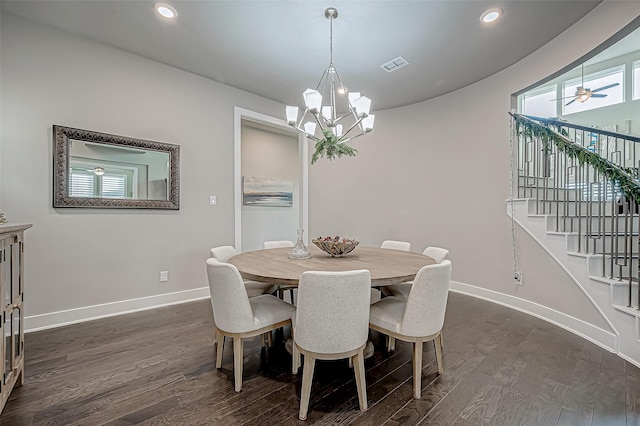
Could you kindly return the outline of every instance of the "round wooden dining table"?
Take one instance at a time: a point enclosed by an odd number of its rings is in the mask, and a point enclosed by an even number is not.
[[[341,271],[365,269],[370,270],[372,287],[377,287],[400,283],[413,280],[418,271],[424,266],[436,263],[434,259],[428,256],[414,252],[368,247],[358,247],[350,253],[342,257],[333,257],[314,246],[310,246],[311,259],[288,259],[289,248],[268,249],[245,252],[231,257],[228,262],[235,265],[244,279],[289,286],[297,286],[302,273],[306,271]]]

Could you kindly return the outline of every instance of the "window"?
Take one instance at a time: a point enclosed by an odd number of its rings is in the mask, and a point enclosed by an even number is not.
[[[552,101],[556,98],[556,85],[549,85],[528,92],[522,95],[522,113],[527,115],[548,118],[557,116],[557,103]]]
[[[563,115],[571,114],[594,109],[606,106],[624,102],[624,66],[619,66],[614,68],[590,74],[584,76],[584,85],[581,78],[569,80],[563,83]],[[591,90],[593,94],[599,96],[591,96],[582,102],[575,100],[575,96],[580,86]],[[616,85],[603,90],[601,88],[605,87],[611,85]],[[606,95],[601,98],[600,95]]]
[[[126,198],[126,175],[119,175],[115,174],[111,175],[106,173],[102,176],[101,189],[101,196],[107,198]]]
[[[632,66],[633,80],[633,95],[632,99],[637,100],[635,99],[640,99],[640,61],[635,61]]]
[[[131,198],[127,196],[127,175],[116,171],[105,170],[103,175],[96,174],[93,169],[82,166],[71,168],[70,177],[69,196],[76,197],[92,197],[115,198]]]
[[[72,169],[70,175],[69,195],[77,197],[94,197],[95,178],[97,177],[94,173],[87,170]]]

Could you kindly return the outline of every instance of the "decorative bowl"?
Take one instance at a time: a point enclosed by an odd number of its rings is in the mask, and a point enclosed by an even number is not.
[[[356,240],[351,240],[337,237],[335,238],[328,237],[326,238],[312,239],[312,242],[319,248],[333,257],[338,257],[343,256],[349,253],[355,249],[360,242]]]

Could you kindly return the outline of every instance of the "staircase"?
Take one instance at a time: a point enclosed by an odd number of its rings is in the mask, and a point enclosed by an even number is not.
[[[640,138],[561,122],[515,114],[513,120],[514,159],[518,162],[514,172],[514,190],[518,194],[507,202],[507,213],[526,232],[543,247],[585,294],[613,331],[593,327],[574,331],[618,354],[640,367],[640,292],[639,287],[640,217],[636,200],[640,200],[640,186],[637,180],[640,155]]]

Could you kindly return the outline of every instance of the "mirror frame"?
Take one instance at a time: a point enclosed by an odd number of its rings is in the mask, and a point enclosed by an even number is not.
[[[136,209],[164,209],[179,210],[179,165],[180,149],[179,145],[151,141],[73,128],[53,124],[53,207],[117,208]],[[76,140],[87,142],[165,152],[169,153],[170,161],[168,199],[164,200],[100,198],[94,197],[69,197],[69,162],[70,140]]]

